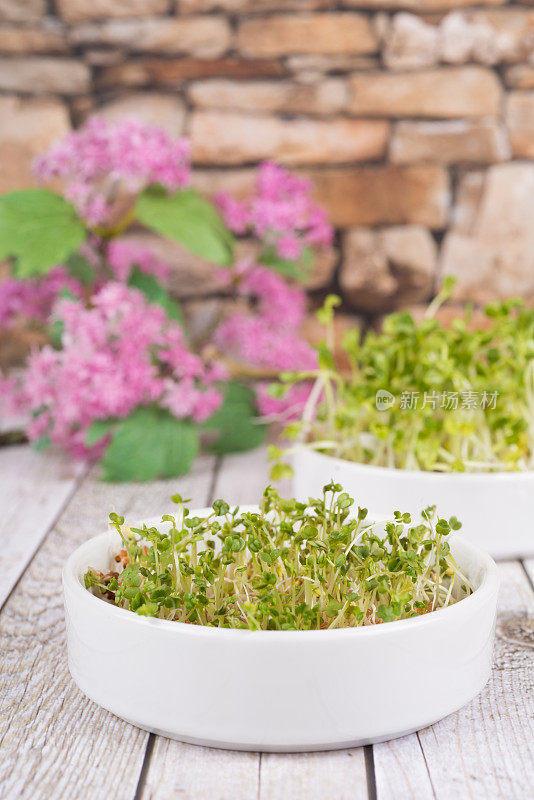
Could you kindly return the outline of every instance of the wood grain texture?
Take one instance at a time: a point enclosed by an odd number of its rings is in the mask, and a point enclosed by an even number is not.
[[[220,750],[185,744],[157,736],[139,800],[169,800],[174,797],[183,800],[257,800],[259,781],[259,754]]]
[[[462,709],[438,723],[410,737],[374,746],[374,755],[378,800],[414,800],[466,798],[474,800],[529,800],[534,794],[534,715],[532,681],[533,674],[534,592],[519,562],[501,562],[499,566],[501,580],[494,667],[489,683],[479,697]]]
[[[0,617],[0,791],[1,800],[62,800],[89,800],[109,796],[116,800],[132,800],[136,789],[148,735],[99,708],[80,693],[70,679],[67,666],[60,575],[65,559],[78,544],[106,528],[108,510],[115,509],[131,520],[153,516],[169,510],[171,494],[179,490],[200,506],[206,503],[213,476],[214,459],[198,459],[192,474],[182,479],[144,484],[107,484],[96,481],[92,476],[85,479],[11,595]]]
[[[271,465],[267,458],[267,448],[263,446],[246,453],[225,456],[217,472],[214,490],[214,497],[221,498],[232,504],[257,504],[260,500],[266,486],[271,483],[270,474]],[[291,488],[288,481],[281,481],[276,483],[276,487],[282,496],[290,497]]]
[[[0,608],[51,526],[74,491],[85,471],[85,467],[79,463],[75,463],[57,454],[39,453],[33,450],[27,445],[0,448]]]
[[[304,800],[361,800],[368,797],[365,761],[363,747],[353,749],[314,753],[280,754],[269,753],[261,755],[259,800],[294,800],[298,798]]]

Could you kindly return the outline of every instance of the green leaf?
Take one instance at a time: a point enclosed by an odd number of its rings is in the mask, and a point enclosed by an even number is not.
[[[80,220],[72,206],[60,196],[46,189],[30,189],[21,191],[15,191],[0,197],[0,259],[8,257],[17,258],[16,273],[18,277],[22,278],[45,273],[54,266],[65,261],[79,246],[85,238],[86,232],[84,223]]]
[[[109,434],[114,426],[117,425],[118,420],[113,418],[114,419],[96,420],[93,421],[87,431],[85,439],[85,443],[87,446],[91,446],[99,441]]]
[[[312,249],[308,247],[304,248],[299,261],[294,261],[282,258],[278,256],[274,248],[269,247],[260,255],[259,259],[260,263],[268,266],[275,271],[287,277],[302,281],[309,277],[313,266],[313,253]]]
[[[390,622],[394,621],[397,617],[393,610],[390,606],[384,604],[380,604],[377,611],[377,616],[384,622]]]
[[[56,319],[49,327],[48,332],[52,342],[57,348],[61,347],[64,328],[64,322],[60,319]],[[68,299],[77,301],[79,299],[67,288],[63,288],[59,294],[57,299]]]
[[[169,195],[160,187],[152,186],[145,190],[138,199],[136,211],[138,220],[151,229],[164,236],[179,242],[193,253],[215,263],[227,266],[233,262],[233,236],[227,229],[213,205],[201,197],[198,193],[191,189],[181,191],[173,195]]]
[[[172,477],[187,473],[198,452],[198,432],[191,422],[177,419],[168,412],[154,407],[142,407],[137,409],[127,418],[118,423],[111,442],[102,460],[103,478],[110,481],[151,480],[161,477]]]
[[[180,306],[176,301],[172,299],[167,291],[158,281],[156,277],[141,271],[138,267],[134,267],[128,281],[128,285],[139,289],[147,298],[150,302],[161,306],[166,312],[168,317],[183,325],[184,321],[183,315]]]
[[[80,281],[83,285],[88,286],[92,285],[94,283],[95,277],[93,269],[87,260],[83,256],[78,253],[72,253],[66,262],[66,266],[71,276]]]
[[[230,452],[238,452],[252,449],[265,442],[266,426],[255,422],[256,410],[254,399],[254,394],[249,387],[235,382],[231,382],[226,385],[224,401],[218,411],[203,424],[204,429],[218,432],[218,436],[211,448],[214,452],[221,455]]]

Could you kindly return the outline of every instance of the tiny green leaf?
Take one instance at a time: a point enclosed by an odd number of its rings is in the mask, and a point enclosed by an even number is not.
[[[84,257],[78,253],[73,252],[66,261],[66,266],[70,274],[85,286],[91,286],[95,280],[95,275],[92,267]]]
[[[158,281],[155,276],[147,274],[135,266],[128,280],[128,285],[138,289],[146,296],[149,301],[162,307],[165,311],[170,319],[174,320],[183,325],[184,321],[182,312],[178,303],[171,297],[167,291]]]
[[[88,429],[85,439],[85,443],[87,446],[91,446],[101,440],[109,434],[118,422],[116,419],[106,419],[104,420],[94,420]]]
[[[278,256],[273,247],[267,247],[260,255],[258,259],[260,263],[264,264],[284,276],[298,280],[303,281],[310,275],[313,265],[314,258],[312,249],[308,247],[304,248],[299,259],[295,261]]]
[[[49,327],[48,332],[53,344],[59,348],[61,347],[64,328],[64,322],[60,319],[55,319]],[[76,296],[67,288],[63,288],[59,295],[59,299],[64,299],[77,300]]]
[[[205,430],[218,432],[218,436],[211,449],[218,454],[233,452],[245,451],[258,446],[264,442],[266,434],[266,426],[255,422],[256,411],[254,401],[254,394],[250,388],[238,383],[230,382],[226,385],[224,399],[220,408],[203,426]]]

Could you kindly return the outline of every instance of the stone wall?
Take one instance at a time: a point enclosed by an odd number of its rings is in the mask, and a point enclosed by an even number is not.
[[[103,0],[0,0],[0,191],[31,183],[30,160],[53,140],[97,110],[108,116],[135,115],[192,137],[196,183],[204,189],[246,191],[251,181],[251,167],[260,159],[273,158],[312,177],[337,229],[336,252],[322,258],[309,285],[314,291],[332,287],[343,293],[347,308],[367,316],[426,301],[434,292],[441,273],[457,275],[456,300],[480,303],[499,295],[520,294],[534,300],[534,1],[483,0],[474,8],[468,0]],[[217,290],[206,266],[178,255],[176,259],[178,292],[194,299]]]

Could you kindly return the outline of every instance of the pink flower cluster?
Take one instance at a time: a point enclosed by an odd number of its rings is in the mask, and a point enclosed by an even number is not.
[[[82,286],[78,281],[69,275],[64,267],[58,266],[49,272],[46,276],[32,280],[19,280],[13,277],[4,278],[0,283],[0,325],[8,327],[21,318],[35,320],[41,322],[46,322],[59,295],[65,290],[77,297],[82,297]]]
[[[269,384],[264,382],[259,384],[256,388],[256,401],[259,411],[262,416],[288,421],[300,418],[311,391],[312,383],[305,381],[290,387],[281,398],[273,397],[269,392]]]
[[[138,267],[141,271],[154,276],[164,285],[168,283],[170,275],[170,268],[168,264],[156,256],[150,248],[140,243],[119,238],[111,241],[107,248],[107,261],[118,281],[127,282],[134,267]]]
[[[169,321],[161,308],[148,303],[140,291],[112,282],[107,284],[94,295],[91,308],[86,308],[80,301],[60,300],[53,315],[63,324],[61,351],[46,347],[30,356],[20,392],[21,404],[35,415],[27,431],[31,441],[48,437],[52,443],[65,448],[74,456],[99,455],[103,445],[88,449],[85,444],[86,431],[94,420],[126,417],[139,406],[155,403],[170,410],[174,416],[201,422],[209,418],[220,405],[222,397],[215,383],[225,377],[225,371],[218,365],[206,366],[199,357],[190,352],[179,325]]]
[[[311,197],[312,189],[311,184],[306,180],[291,174],[288,170],[272,162],[264,162],[258,169],[255,194],[241,202],[224,193],[218,194],[217,203],[227,224],[236,234],[241,235],[250,232],[262,240],[267,247],[271,247],[279,257],[294,261],[299,260],[305,247],[310,246],[326,246],[332,243],[333,230],[327,219],[325,211]]]
[[[288,285],[284,279],[266,267],[241,261],[236,267],[233,275],[237,280],[237,291],[239,295],[255,302],[251,312],[238,312],[225,319],[215,332],[215,343],[221,351],[237,360],[258,368],[278,372],[316,369],[317,363],[315,351],[302,337],[299,330],[304,319],[306,298],[304,291]],[[289,392],[281,399],[271,398],[266,389],[266,385],[260,384],[257,393],[258,406],[261,413],[267,415],[290,412],[290,416],[297,416],[310,389]]]
[[[282,371],[286,370],[313,369],[316,365],[315,352],[299,335],[299,328],[304,318],[305,308],[305,295],[303,290],[289,286],[284,279],[266,267],[242,261],[236,268],[238,295],[252,299],[257,303],[253,312],[238,312],[225,319],[215,332],[215,342],[221,351],[238,360],[257,367]]]
[[[80,215],[93,225],[105,222],[112,207],[111,198],[116,195],[120,182],[129,193],[135,193],[143,189],[146,185],[159,183],[173,192],[188,185],[190,177],[189,144],[188,139],[173,139],[163,128],[148,125],[132,118],[114,123],[98,117],[93,117],[80,129],[71,133],[35,162],[36,176],[45,181],[55,178],[61,178],[65,180],[64,195],[77,209]]]
[[[62,292],[66,290],[79,299],[83,296],[83,288],[80,282],[70,275],[65,267],[60,265],[52,269],[46,276],[22,280],[12,277],[5,278],[0,283],[0,326],[10,326],[21,318],[47,324],[55,303]],[[111,240],[107,247],[107,262],[116,280],[126,284],[134,267],[138,267],[141,271],[154,276],[164,286],[168,284],[170,273],[170,266],[155,255],[149,247],[139,243],[121,239]],[[93,268],[98,269],[98,259],[88,242],[83,245],[83,255]],[[96,273],[94,287],[101,288],[104,284]]]

